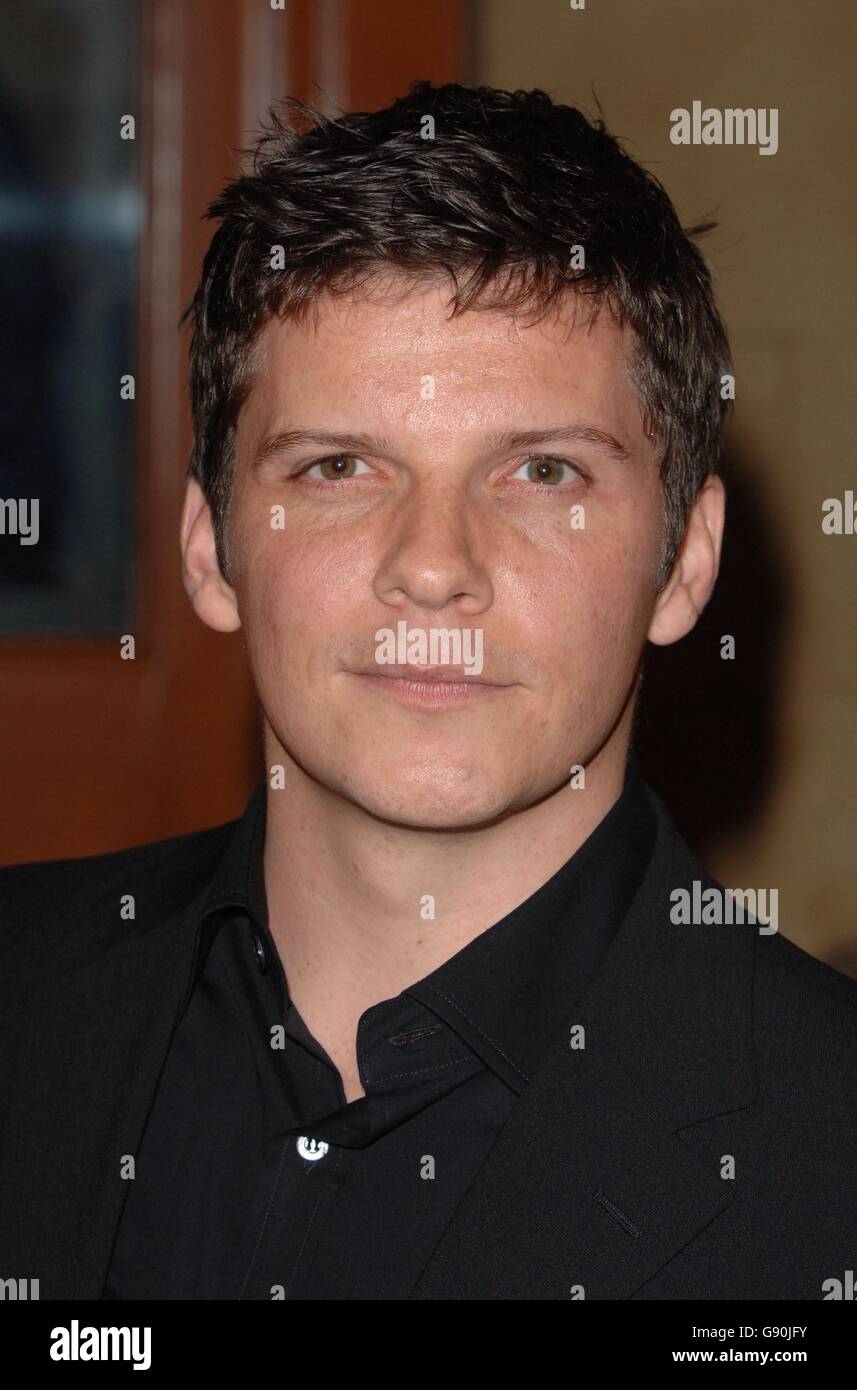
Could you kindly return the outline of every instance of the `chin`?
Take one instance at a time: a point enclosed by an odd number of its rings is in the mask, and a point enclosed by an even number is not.
[[[472,828],[491,822],[509,810],[508,788],[485,781],[484,772],[475,784],[471,773],[465,780],[440,776],[433,780],[423,779],[416,785],[411,781],[392,777],[387,782],[380,782],[374,778],[368,783],[350,785],[344,794],[370,814],[391,823],[416,829],[454,830]]]

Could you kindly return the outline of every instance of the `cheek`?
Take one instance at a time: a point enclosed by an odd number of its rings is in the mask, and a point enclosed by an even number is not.
[[[257,670],[276,671],[280,681],[310,670],[327,647],[327,641],[352,630],[356,593],[365,592],[366,578],[358,569],[366,563],[366,547],[343,543],[341,535],[331,530],[330,535],[315,535],[307,542],[285,530],[255,527],[252,534],[241,535],[243,562],[235,583],[249,653]]]
[[[577,735],[612,725],[629,695],[645,641],[647,623],[640,602],[640,584],[627,570],[603,556],[604,563],[568,566],[544,611],[552,616],[546,621],[543,616],[537,642],[547,677],[545,739],[559,731],[562,738],[572,731]]]
[[[590,664],[599,668],[632,645],[640,645],[648,625],[647,614],[655,598],[651,556],[632,539],[622,543],[615,534],[611,537],[586,536],[585,541],[578,539],[563,550],[555,550],[540,567],[537,581],[532,573],[515,576],[520,610],[527,611],[526,629],[539,635],[539,647],[549,656],[552,649],[562,661],[586,651]]]

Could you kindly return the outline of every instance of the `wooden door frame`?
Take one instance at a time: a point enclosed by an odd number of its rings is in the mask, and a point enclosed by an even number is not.
[[[0,643],[0,752],[7,812],[0,838],[0,863],[98,853],[224,821],[239,813],[261,769],[257,706],[239,633],[225,638],[206,629],[194,615],[180,582],[178,524],[192,437],[187,388],[188,324],[179,332],[179,317],[192,296],[213,228],[201,213],[239,166],[238,152],[251,141],[250,122],[272,80],[274,99],[287,93],[321,106],[371,110],[406,92],[415,78],[467,81],[472,29],[471,0],[437,0],[429,7],[410,7],[394,0],[289,0],[281,14],[259,0],[153,0],[141,6],[140,108],[136,122],[147,209],[138,276],[138,349],[136,369],[137,452],[131,633],[137,647],[134,661],[120,659],[120,633],[105,638],[3,639]],[[130,365],[116,363],[117,379]]]

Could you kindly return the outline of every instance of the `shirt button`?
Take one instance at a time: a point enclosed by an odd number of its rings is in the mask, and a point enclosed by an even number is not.
[[[297,1151],[302,1158],[311,1161],[316,1161],[324,1157],[330,1148],[326,1141],[313,1139],[306,1136],[300,1136],[297,1141]]]
[[[258,934],[254,934],[253,939],[253,951],[259,971],[264,973],[267,968],[267,961],[265,949],[262,939]]]

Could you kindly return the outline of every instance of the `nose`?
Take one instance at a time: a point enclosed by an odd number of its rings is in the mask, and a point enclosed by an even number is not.
[[[433,485],[416,488],[402,503],[396,517],[394,528],[375,576],[375,593],[382,602],[396,608],[418,608],[438,612],[454,605],[459,615],[470,616],[486,611],[493,599],[493,588],[486,562],[486,536],[475,505],[461,487],[437,482]]]

